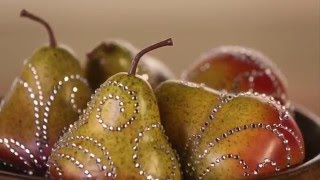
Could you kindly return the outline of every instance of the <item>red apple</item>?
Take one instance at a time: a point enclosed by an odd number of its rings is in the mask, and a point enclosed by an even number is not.
[[[287,81],[275,64],[272,63],[270,59],[261,53],[255,50],[243,47],[235,46],[220,46],[222,47],[215,48],[206,53],[199,59],[187,70],[183,74],[181,79],[198,83],[203,83],[207,86],[219,90],[226,90],[233,93],[244,92],[249,90],[273,96],[283,104],[288,104]]]

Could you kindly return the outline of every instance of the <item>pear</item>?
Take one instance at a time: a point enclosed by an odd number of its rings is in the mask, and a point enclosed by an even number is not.
[[[69,51],[64,48],[58,47],[51,28],[47,22],[25,10],[21,10],[21,17],[29,18],[45,26],[48,32],[50,41],[49,45],[40,48],[29,58],[25,60],[20,76],[15,79],[9,93],[7,93],[0,105],[0,158],[1,164],[25,173],[37,175],[44,175],[46,168],[46,162],[53,146],[61,134],[62,129],[77,120],[90,97],[90,89],[85,78],[82,70],[78,61]]]
[[[155,91],[158,102],[162,124],[173,146],[178,152],[181,158],[182,168],[187,179],[240,179],[250,176],[254,178],[259,178],[260,176],[267,175],[295,166],[303,162],[305,154],[304,143],[301,133],[296,123],[284,106],[281,106],[279,101],[275,101],[273,97],[262,94],[250,92],[244,92],[236,94],[228,94],[224,92],[220,92],[200,84],[183,81],[172,81],[163,82]]]
[[[131,44],[123,40],[109,40],[101,43],[89,53],[87,55],[87,60],[85,69],[87,78],[92,89],[96,89],[111,76],[119,72],[123,72],[127,71],[130,67],[131,61],[134,56],[140,51]],[[137,74],[142,75],[151,85],[154,88],[160,83],[168,79],[174,78],[174,76],[167,66],[160,61],[150,56],[144,56],[142,62],[138,66]]]
[[[132,62],[132,67],[128,73],[121,72],[112,76],[97,89],[84,113],[77,122],[73,124],[57,143],[48,161],[49,168],[48,172],[51,177],[55,179],[81,179],[85,178],[102,179],[181,179],[180,168],[176,154],[168,142],[162,126],[160,122],[159,112],[156,99],[152,89],[148,82],[136,74],[137,65],[140,58],[147,52],[160,47],[172,45],[172,39],[167,39],[142,50],[136,56]]]
[[[266,56],[262,53],[256,50],[250,48],[238,46],[219,46],[221,47],[214,48],[205,53],[188,68],[182,75],[182,80],[198,83],[202,83],[211,88],[218,90],[225,90],[231,93],[245,92],[250,90],[256,92],[262,93],[273,96],[277,100],[288,107],[290,107],[290,103],[288,97],[288,85],[286,78],[275,64]]]

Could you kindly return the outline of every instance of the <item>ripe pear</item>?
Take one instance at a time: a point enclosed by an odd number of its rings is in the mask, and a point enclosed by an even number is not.
[[[158,102],[162,124],[171,142],[180,155],[183,169],[187,179],[240,179],[250,176],[257,178],[261,175],[268,175],[302,163],[305,155],[304,144],[303,138],[297,124],[285,108],[275,101],[273,97],[250,92],[246,92],[235,94],[229,94],[217,91],[197,83],[174,81],[163,82],[155,91]]]
[[[198,60],[185,71],[183,72],[182,77],[183,80],[199,83],[203,83],[207,86],[217,90],[225,90],[232,93],[246,92],[250,90],[256,92],[262,93],[273,96],[277,100],[288,107],[290,107],[287,90],[287,81],[285,77],[277,67],[270,59],[260,52],[256,50],[244,47],[236,46],[222,46],[210,50],[202,55]]]
[[[42,47],[35,51],[33,55],[25,61],[20,76],[15,79],[10,91],[4,98],[0,106],[0,160],[1,164],[6,165],[10,168],[30,174],[39,175],[44,175],[46,168],[46,162],[49,155],[54,144],[58,139],[63,128],[77,120],[79,115],[86,106],[86,104],[90,97],[90,90],[79,63],[77,59],[65,48],[58,47],[51,28],[47,22],[25,10],[21,10],[21,17],[29,18],[45,26],[49,34],[50,42],[48,46]]]
[[[48,162],[49,168],[48,172],[51,177],[55,179],[81,179],[85,178],[102,179],[181,179],[180,169],[176,154],[168,142],[160,121],[159,112],[155,95],[149,83],[136,73],[137,64],[142,55],[154,49],[164,46],[172,45],[172,40],[168,39],[151,46],[138,53],[133,62],[129,73],[120,72],[112,76],[97,89],[84,113],[79,119],[61,138],[57,143]]]
[[[121,40],[110,40],[101,43],[87,55],[87,60],[85,69],[87,78],[92,89],[96,89],[111,76],[119,72],[123,72],[127,71],[130,67],[131,61],[133,57],[140,51],[128,42]],[[149,83],[154,88],[160,83],[168,79],[174,78],[174,76],[167,66],[160,61],[150,56],[146,55],[147,56],[142,57],[142,62],[138,66],[137,73],[145,78]]]

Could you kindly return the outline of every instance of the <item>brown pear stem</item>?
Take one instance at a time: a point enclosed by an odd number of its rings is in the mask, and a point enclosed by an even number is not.
[[[136,73],[137,66],[139,62],[139,61],[144,54],[148,53],[148,52],[161,47],[166,46],[172,46],[173,44],[173,42],[171,38],[167,39],[158,43],[152,45],[140,51],[135,57],[132,62],[131,68],[128,74],[133,75],[137,74]]]
[[[34,15],[26,10],[24,9],[23,9],[20,14],[21,17],[26,17],[31,19],[35,21],[40,23],[40,24],[44,25],[48,32],[49,38],[49,45],[54,48],[57,46],[56,40],[53,32],[51,27],[50,26],[46,21],[39,17]]]

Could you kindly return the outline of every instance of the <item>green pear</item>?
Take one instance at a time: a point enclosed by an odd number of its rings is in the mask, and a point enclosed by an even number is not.
[[[47,22],[23,9],[20,16],[29,18],[40,23],[45,26],[48,31],[50,40],[50,44],[39,49],[29,58],[25,60],[20,76],[16,78],[9,93],[4,97],[0,107],[0,159],[1,163],[15,169],[29,174],[42,175],[45,173],[47,159],[55,142],[57,141],[64,127],[68,126],[78,119],[90,97],[90,89],[84,76],[84,74],[77,59],[69,51],[64,48],[58,47],[55,38],[51,29]]]
[[[121,40],[110,40],[101,43],[87,55],[86,70],[86,75],[88,79],[90,85],[93,90],[97,88],[110,77],[115,74],[119,72],[123,72],[127,71],[130,67],[131,61],[135,55],[139,52],[133,45],[128,42]],[[154,88],[160,83],[165,80],[174,78],[173,73],[160,61],[150,56],[144,56],[142,62],[138,66],[137,73],[145,78],[151,85]]]
[[[242,179],[250,176],[254,178],[275,173],[297,165],[303,162],[305,154],[303,137],[295,121],[284,107],[280,105],[279,101],[276,102],[273,97],[250,92],[235,94],[229,94],[211,89],[203,85],[188,82],[172,81],[163,82],[155,91],[160,111],[161,120],[165,130],[173,146],[180,154],[182,166],[186,179]]]
[[[148,82],[136,74],[137,65],[140,58],[146,53],[154,49],[164,46],[172,45],[172,40],[168,39],[151,46],[141,51],[132,62],[132,67],[128,73],[122,72],[112,76],[97,89],[95,94],[91,99],[85,112],[74,125],[70,126],[69,130],[61,138],[57,143],[48,161],[49,168],[48,175],[55,179],[82,179],[86,178],[101,179],[181,179],[180,168],[175,152],[168,142],[160,121],[159,112],[156,99],[152,89]]]

